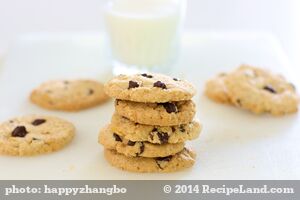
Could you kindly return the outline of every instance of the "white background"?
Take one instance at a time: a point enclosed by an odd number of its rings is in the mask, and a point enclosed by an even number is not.
[[[186,23],[186,30],[192,30],[196,29],[214,31],[234,31],[238,30],[247,31],[264,31],[271,32],[280,39],[283,47],[286,52],[295,66],[300,62],[298,55],[300,43],[300,13],[300,0],[188,0],[188,9]],[[11,43],[18,35],[28,32],[44,31],[48,32],[83,31],[103,31],[103,25],[101,8],[106,0],[0,0],[0,55],[5,53]]]
[[[51,111],[43,109],[29,102],[28,95],[31,90],[43,81],[60,77],[88,77],[103,80],[99,75],[103,73],[103,69],[110,69],[110,65],[105,65],[106,57],[104,53],[107,49],[98,35],[89,35],[85,38],[66,35],[61,38],[45,36],[46,40],[36,36],[30,37],[25,37],[16,44],[6,60],[5,67],[0,76],[0,90],[2,95],[0,99],[0,121],[4,121],[15,116],[35,113],[58,116],[71,122],[76,126],[76,136],[69,146],[57,152],[43,156],[23,157],[0,156],[0,170],[0,176],[2,180],[11,179],[33,179],[37,180],[50,179],[94,179],[98,180],[121,179],[138,179],[142,180],[153,179],[169,180],[192,179],[204,180],[215,179],[261,179],[265,180],[274,179],[300,179],[300,145],[300,113],[290,115],[282,117],[273,117],[269,115],[262,115],[258,116],[234,107],[218,104],[210,100],[203,95],[203,87],[206,80],[218,73],[229,71],[242,62],[249,63],[254,63],[260,66],[268,66],[273,71],[282,73],[291,81],[294,74],[287,66],[285,57],[275,41],[262,36],[252,37],[237,35],[202,34],[197,33],[193,35],[186,34],[182,41],[182,52],[176,67],[172,67],[172,76],[187,79],[196,86],[198,92],[194,99],[197,106],[197,117],[204,126],[199,139],[187,143],[197,152],[197,160],[193,168],[175,173],[159,174],[155,173],[145,174],[125,172],[110,166],[103,157],[103,147],[97,143],[98,131],[109,122],[114,109],[111,101],[96,108],[74,113]],[[299,89],[300,84],[293,81]]]
[[[201,139],[191,142],[198,155],[198,159],[193,169],[171,174],[146,174],[126,173],[109,166],[104,160],[101,147],[97,142],[98,130],[108,122],[113,112],[113,101],[97,108],[77,113],[60,113],[39,108],[28,101],[28,95],[32,89],[41,82],[70,72],[82,75],[86,72],[92,73],[94,68],[107,65],[102,63],[105,59],[99,56],[100,47],[104,47],[97,37],[86,40],[78,40],[75,46],[72,40],[63,40],[49,43],[46,41],[30,42],[30,38],[18,43],[7,57],[6,69],[1,71],[0,90],[2,94],[0,101],[0,121],[19,114],[40,113],[47,115],[57,115],[76,124],[77,134],[70,147],[49,155],[28,158],[8,157],[0,156],[0,163],[11,163],[7,165],[0,165],[0,177],[6,179],[164,179],[299,179],[300,153],[300,119],[298,114],[278,118],[267,115],[256,116],[244,111],[227,106],[215,104],[202,95],[204,81],[218,72],[227,71],[244,61],[270,67],[275,71],[280,71],[290,75],[291,70],[281,66],[286,66],[284,56],[273,41],[263,37],[242,40],[236,37],[214,38],[213,34],[201,38],[195,37],[186,37],[182,58],[178,65],[185,68],[178,67],[174,74],[180,74],[194,84],[199,92],[195,99],[197,103],[197,115],[204,127]],[[186,22],[186,30],[197,29],[215,31],[264,31],[271,32],[279,38],[288,55],[296,60],[298,39],[297,13],[299,7],[296,1],[290,0],[238,0],[189,0],[188,16]],[[15,38],[26,32],[97,31],[104,30],[101,18],[101,7],[104,1],[48,0],[0,0],[0,49],[4,52]]]

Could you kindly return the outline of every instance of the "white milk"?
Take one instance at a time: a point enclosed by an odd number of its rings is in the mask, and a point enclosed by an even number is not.
[[[108,32],[110,39],[113,57],[119,62],[132,66],[145,67],[155,67],[166,66],[171,63],[174,58],[177,49],[178,41],[178,35],[183,14],[185,7],[185,0],[114,0],[116,1],[111,1],[107,8],[105,16]]]

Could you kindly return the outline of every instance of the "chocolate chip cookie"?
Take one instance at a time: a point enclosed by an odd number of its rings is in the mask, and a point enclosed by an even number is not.
[[[145,74],[127,75],[120,75],[112,79],[112,80],[105,84],[105,90],[108,95],[114,98],[118,99],[138,102],[157,103],[161,103],[173,101],[184,101],[189,100],[195,95],[196,91],[193,85],[187,81],[174,78],[160,74]]]
[[[225,78],[225,84],[227,88],[228,94],[232,103],[236,106],[249,110],[256,114],[265,113],[270,113],[273,115],[282,115],[297,112],[298,108],[299,98],[296,93],[294,85],[285,80],[282,76],[274,74],[266,70],[250,66],[244,65],[233,72],[227,75],[227,78]]]
[[[114,150],[105,149],[104,154],[106,159],[112,166],[128,171],[145,173],[156,172],[173,172],[180,171],[184,169],[192,167],[195,163],[196,155],[193,151],[185,147],[182,151],[176,154],[165,157],[150,158],[138,157],[127,157],[121,154]]]
[[[57,151],[65,146],[70,143],[74,136],[75,132],[75,127],[69,122],[65,120],[55,117],[38,115],[30,115],[12,119],[1,124],[0,125],[0,154],[6,155],[21,156],[29,156]]]
[[[269,71],[259,68],[247,65],[241,65],[238,69],[226,74],[222,74],[208,81],[206,85],[205,94],[211,99],[217,102],[230,104],[253,112],[257,114],[266,113],[270,113],[273,115],[282,115],[297,112],[298,109],[299,97],[296,92],[295,86],[289,82],[283,77],[280,75],[276,75]]]
[[[149,157],[163,157],[176,154],[177,153],[183,150],[184,146],[184,143],[168,144],[170,143],[162,144],[163,145],[153,144],[148,142],[134,141],[129,140],[116,133],[114,133],[111,129],[109,125],[108,125],[101,129],[98,139],[99,143],[103,145],[106,149],[111,149],[115,150],[119,153],[126,155],[124,156],[138,157],[136,156]]]
[[[137,123],[149,125],[168,126],[173,126],[191,123],[195,114],[196,110],[195,104],[191,100],[187,101],[174,102],[160,103],[142,103],[129,101],[119,100],[115,100],[115,109],[118,114],[129,119],[130,120]]]
[[[123,137],[128,140],[135,141],[144,141],[157,144],[174,143],[179,143],[195,139],[198,137],[202,127],[198,120],[194,120],[188,124],[184,124],[176,126],[160,126],[146,125],[140,124],[130,121],[130,120],[115,113],[112,118],[110,127],[112,131]]]
[[[231,104],[230,97],[228,94],[227,88],[225,84],[225,80],[227,76],[225,73],[222,73],[218,75],[218,76],[207,81],[205,87],[205,95],[214,101],[219,102],[217,103]]]
[[[100,104],[110,98],[105,94],[103,84],[96,81],[90,80],[59,80],[57,81],[49,81],[42,84],[32,92],[30,98],[32,102],[39,106],[44,108],[53,110],[72,111],[76,111],[92,107]]]

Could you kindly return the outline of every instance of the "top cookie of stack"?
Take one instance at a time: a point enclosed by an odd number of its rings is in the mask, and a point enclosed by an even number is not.
[[[122,116],[130,120],[140,124],[164,126],[172,126],[191,123],[196,112],[195,105],[191,99],[195,95],[196,91],[193,85],[186,81],[160,74],[147,74],[128,75],[120,75],[105,84],[105,92],[110,96],[116,98],[115,107],[117,113]]]
[[[186,81],[173,78],[160,74],[147,74],[143,74],[131,75],[120,75],[116,77],[109,82],[105,86],[105,90],[108,95],[114,98],[124,100],[132,101],[136,102],[159,103],[163,103],[173,101],[184,101],[189,100],[195,95],[196,91],[192,84],[191,84]]]

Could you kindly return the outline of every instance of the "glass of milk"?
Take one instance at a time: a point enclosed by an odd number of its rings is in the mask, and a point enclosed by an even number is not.
[[[109,0],[105,10],[105,19],[111,52],[112,60],[114,74],[127,73],[135,73],[143,71],[153,71],[164,72],[168,71],[176,59],[179,46],[179,33],[180,35],[183,19],[185,14],[186,0]]]

